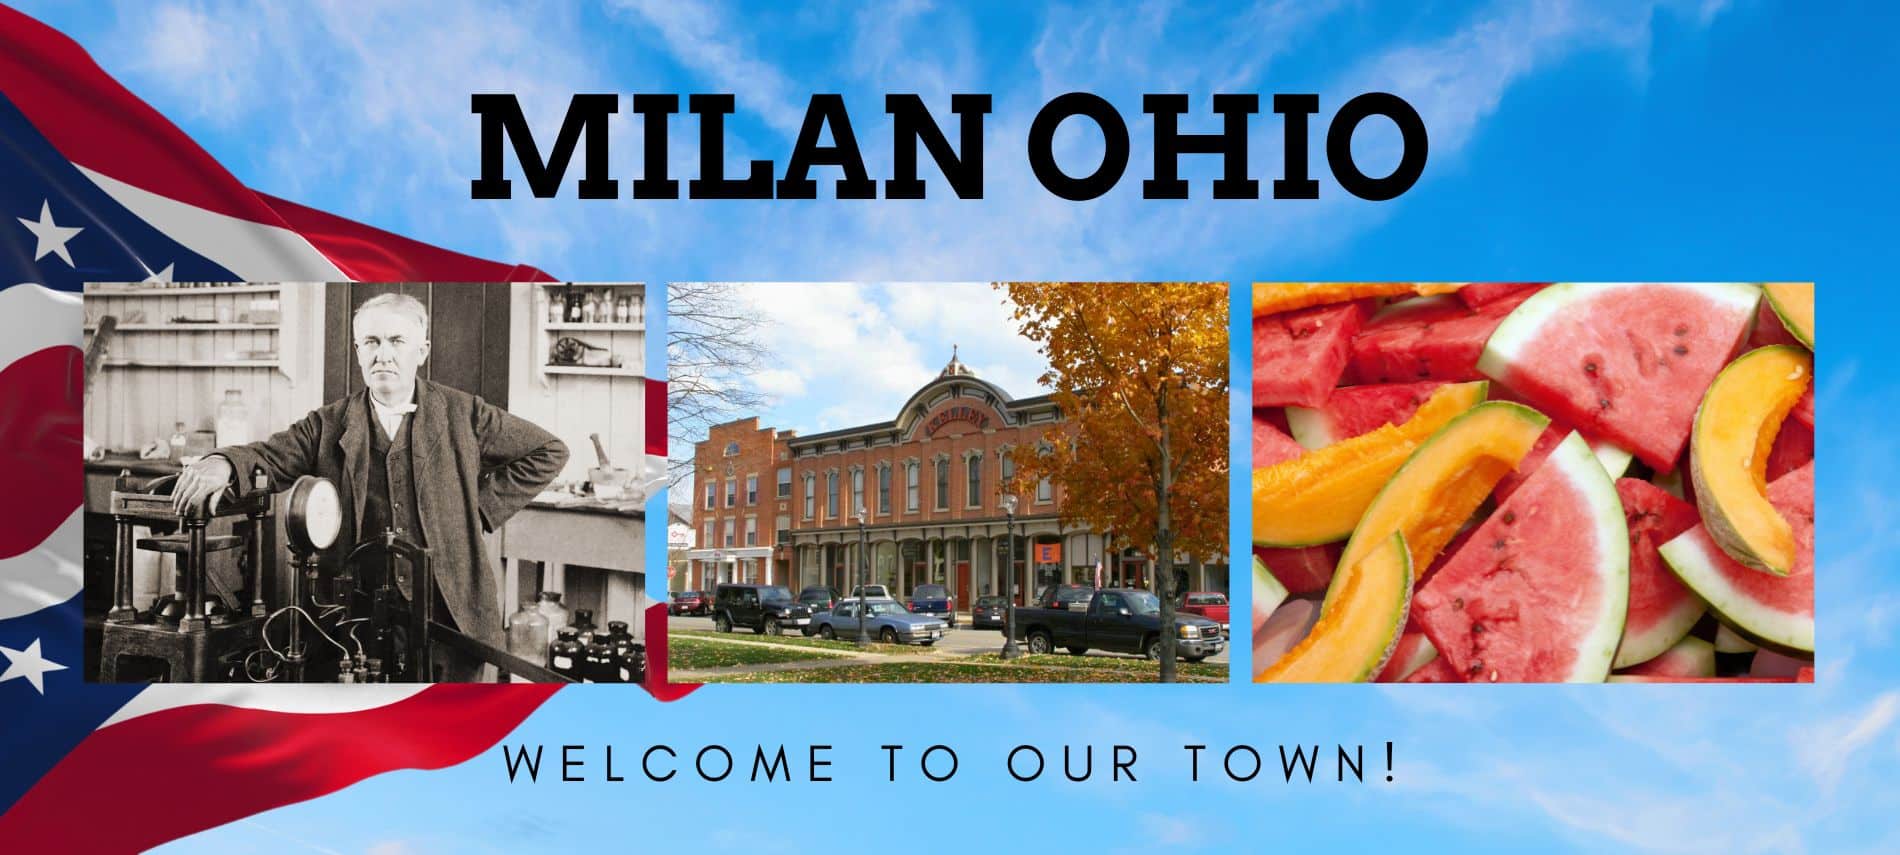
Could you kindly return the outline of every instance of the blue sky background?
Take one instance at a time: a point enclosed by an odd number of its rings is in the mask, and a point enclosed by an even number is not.
[[[437,243],[582,279],[1403,278],[1434,279],[1815,279],[1821,287],[1818,684],[1810,687],[1027,687],[717,687],[665,708],[635,690],[565,691],[519,730],[520,741],[620,743],[623,763],[644,744],[837,743],[837,784],[504,784],[498,752],[441,773],[398,773],[198,836],[179,847],[216,851],[510,851],[649,839],[663,851],[781,849],[789,839],[809,845],[1142,848],[1144,836],[1185,848],[1372,846],[1505,852],[1537,847],[1668,852],[1872,852],[1900,850],[1896,662],[1895,410],[1889,274],[1894,268],[1895,15],[1883,6],[1700,2],[1059,6],[903,2],[796,10],[654,3],[363,6],[338,2],[260,10],[249,4],[175,1],[119,6],[26,2],[25,9],[63,29],[254,187]],[[845,92],[875,176],[887,175],[882,93],[915,90],[941,109],[951,91],[990,91],[988,199],[894,203],[469,201],[478,145],[469,92],[512,90],[545,122],[577,91],[738,92],[731,157],[786,157],[808,92]],[[1236,202],[1139,200],[1149,158],[1140,92],[1193,92],[1192,130],[1208,130],[1208,93],[1320,91],[1326,116],[1348,95],[1378,87],[1402,94],[1422,111],[1433,142],[1423,181],[1394,203],[1356,203],[1327,183],[1321,202]],[[1122,106],[1136,141],[1129,174],[1109,197],[1082,205],[1060,201],[1029,181],[1021,143],[1037,106],[1071,88],[1100,92]],[[1396,742],[1395,781],[1345,785],[1184,783],[1181,743]],[[1131,743],[1142,749],[1140,784],[1013,783],[1001,772],[1001,755],[1014,743]],[[954,783],[884,785],[880,742],[955,744],[965,765]],[[1277,123],[1255,121],[1255,176],[1277,175]],[[1393,153],[1391,138],[1369,130],[1358,143],[1370,172]],[[638,165],[629,127],[613,156],[624,180]],[[1100,143],[1065,132],[1061,151],[1083,160]],[[676,123],[675,164],[690,163],[695,141]]]

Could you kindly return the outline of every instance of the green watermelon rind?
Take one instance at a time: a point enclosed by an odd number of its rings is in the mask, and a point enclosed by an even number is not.
[[[1684,604],[1660,621],[1648,633],[1641,635],[1624,635],[1612,665],[1612,670],[1620,670],[1642,664],[1664,654],[1687,637],[1694,627],[1707,612],[1707,606],[1699,598],[1691,597]]]
[[[1673,657],[1686,660],[1692,665],[1696,673],[1685,674],[1665,675],[1677,679],[1708,679],[1716,676],[1716,650],[1711,642],[1692,636],[1685,636],[1662,653],[1641,664],[1655,665],[1665,658]],[[1616,676],[1646,676],[1644,675],[1612,675]]]
[[[1664,544],[1659,550],[1668,565],[1688,587],[1702,598],[1716,615],[1738,633],[1756,643],[1785,650],[1811,654],[1814,650],[1812,614],[1806,620],[1759,606],[1735,590],[1724,578],[1716,559],[1708,550],[1713,547],[1721,560],[1728,560],[1700,525]]]
[[[1732,654],[1753,653],[1760,649],[1754,642],[1748,639],[1745,635],[1718,621],[1713,643],[1717,653]]]
[[[1594,519],[1597,543],[1606,545],[1598,554],[1594,570],[1601,584],[1604,596],[1595,626],[1578,645],[1578,660],[1564,682],[1604,682],[1608,677],[1626,626],[1629,588],[1629,560],[1627,520],[1613,481],[1581,434],[1573,432],[1551,453],[1545,465],[1558,465],[1567,479],[1582,493]]]
[[[1290,593],[1256,554],[1253,558],[1253,610],[1256,616],[1270,614],[1286,601]]]
[[[1320,409],[1295,406],[1286,406],[1285,413],[1292,438],[1307,450],[1318,450],[1338,441],[1331,428],[1329,421]]]
[[[1539,291],[1506,316],[1488,339],[1477,363],[1478,372],[1494,379],[1504,379],[1525,346],[1538,339],[1543,327],[1564,311],[1579,303],[1595,299],[1612,290],[1663,287],[1693,290],[1719,302],[1731,303],[1753,314],[1761,301],[1762,290],[1758,283],[1558,283]]]
[[[1594,441],[1589,444],[1594,454],[1612,480],[1623,477],[1627,472],[1634,459],[1633,454],[1612,443],[1605,441]]]

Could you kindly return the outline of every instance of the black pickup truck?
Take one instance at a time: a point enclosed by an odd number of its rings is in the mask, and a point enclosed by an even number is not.
[[[1030,653],[1045,654],[1061,647],[1078,656],[1092,649],[1139,654],[1152,659],[1160,659],[1160,601],[1152,592],[1136,589],[1104,589],[1095,592],[1085,611],[1043,608],[1018,608],[1016,616],[1017,636],[1025,642]],[[1226,646],[1218,623],[1195,615],[1177,614],[1174,628],[1178,657],[1187,662],[1198,662],[1221,652]]]

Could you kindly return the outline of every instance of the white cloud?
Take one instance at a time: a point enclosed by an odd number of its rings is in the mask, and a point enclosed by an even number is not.
[[[1148,812],[1144,812],[1137,817],[1145,842],[1165,847],[1187,847],[1201,844],[1205,838],[1202,829],[1203,825],[1177,816]]]
[[[1832,794],[1854,762],[1865,760],[1864,755],[1874,742],[1891,727],[1900,712],[1900,691],[1888,691],[1878,696],[1863,709],[1854,714],[1808,727],[1797,727],[1791,738],[1797,759],[1826,794]]]

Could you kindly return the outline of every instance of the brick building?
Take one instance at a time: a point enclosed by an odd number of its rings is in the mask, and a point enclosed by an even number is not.
[[[1100,533],[1059,524],[1062,490],[1045,481],[1018,495],[1012,558],[1000,485],[1013,476],[1013,455],[1034,454],[1051,428],[1060,429],[1064,417],[1049,395],[1018,399],[973,373],[954,356],[937,377],[902,402],[892,420],[805,436],[759,428],[755,418],[716,427],[696,449],[699,496],[693,505],[703,545],[696,551],[691,586],[710,587],[713,580],[769,582],[793,589],[822,584],[847,592],[866,578],[902,596],[924,582],[947,585],[964,609],[978,596],[1002,593],[1005,568],[1014,568],[1018,599],[1057,582],[1095,583],[1100,562],[1102,584],[1146,587],[1150,582],[1143,553]],[[1193,567],[1188,584],[1195,590],[1227,590],[1225,566]],[[756,473],[770,490],[754,505],[748,479]]]

